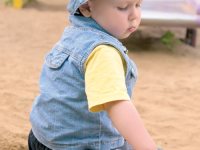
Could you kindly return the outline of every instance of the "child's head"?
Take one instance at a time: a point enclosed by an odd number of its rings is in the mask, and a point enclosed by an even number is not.
[[[141,19],[141,12],[140,8],[141,0],[71,0],[69,3],[68,8],[69,12],[73,15],[79,10],[79,11],[83,16],[92,18],[102,27],[108,32],[115,37],[119,39],[127,38],[129,35],[137,29],[140,23]]]

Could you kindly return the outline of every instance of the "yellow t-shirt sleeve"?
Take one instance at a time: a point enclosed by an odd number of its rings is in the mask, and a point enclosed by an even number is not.
[[[101,45],[96,47],[90,55],[85,63],[85,88],[88,101],[89,109],[92,112],[96,112],[104,110],[103,104],[113,101],[122,100],[130,100],[130,98],[128,94],[125,82],[125,77],[126,63],[124,59],[122,57],[119,51],[113,47],[108,45]]]

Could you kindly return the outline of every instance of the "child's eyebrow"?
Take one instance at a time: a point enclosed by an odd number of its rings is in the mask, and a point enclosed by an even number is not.
[[[142,3],[143,0],[134,0],[134,2],[136,2],[136,3]],[[133,1],[133,0],[132,0]]]
[[[134,3],[132,2],[137,3],[142,3],[143,0],[113,0],[115,1],[123,3]]]

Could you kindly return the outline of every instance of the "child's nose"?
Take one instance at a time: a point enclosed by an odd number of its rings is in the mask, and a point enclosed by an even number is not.
[[[131,21],[137,19],[140,15],[140,10],[139,9],[134,7],[133,10],[132,8],[129,14],[129,20]]]

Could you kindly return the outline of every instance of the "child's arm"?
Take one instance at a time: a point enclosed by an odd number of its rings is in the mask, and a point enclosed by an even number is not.
[[[110,117],[114,125],[122,135],[134,149],[135,150],[156,150],[156,146],[153,140],[150,136],[148,132],[145,128],[143,123],[135,107],[132,103],[131,101],[121,100],[119,101],[117,101],[106,103],[104,106]]]

